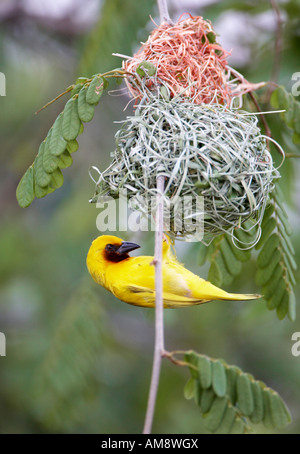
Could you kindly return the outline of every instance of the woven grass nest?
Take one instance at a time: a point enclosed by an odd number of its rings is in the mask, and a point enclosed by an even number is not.
[[[240,110],[230,110],[218,104],[197,104],[188,98],[178,96],[167,100],[151,91],[145,96],[136,109],[134,117],[129,115],[116,135],[116,150],[112,153],[113,160],[109,168],[99,175],[94,196],[91,201],[96,201],[99,196],[108,195],[117,198],[122,190],[126,190],[132,206],[145,215],[149,215],[153,206],[148,201],[157,194],[156,183],[158,173],[165,176],[164,204],[170,218],[169,233],[174,236],[184,236],[192,234],[187,219],[202,230],[208,239],[241,226],[248,218],[256,219],[259,224],[268,200],[268,194],[272,191],[274,179],[279,176],[267,147],[266,138],[259,129],[257,116]],[[186,196],[190,196],[191,204],[178,212],[172,209]],[[204,212],[199,213],[199,207],[196,203],[198,195],[203,197]]]

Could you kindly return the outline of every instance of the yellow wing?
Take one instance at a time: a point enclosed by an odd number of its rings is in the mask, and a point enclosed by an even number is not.
[[[167,247],[164,254],[163,267],[163,295],[164,305],[166,308],[183,307],[196,305],[216,299],[229,300],[240,300],[257,299],[259,295],[232,294],[220,289],[209,282],[197,276],[176,261]],[[115,296],[124,301],[131,304],[146,307],[154,307],[155,303],[155,270],[153,264],[153,257],[143,256],[138,257],[133,257],[111,267],[111,271],[107,271],[107,287]]]

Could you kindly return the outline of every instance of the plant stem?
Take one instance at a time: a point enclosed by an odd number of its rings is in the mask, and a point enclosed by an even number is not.
[[[151,433],[153,419],[158,388],[162,358],[165,352],[164,345],[163,303],[162,293],[163,291],[162,270],[162,255],[163,233],[163,201],[164,183],[165,177],[160,175],[157,178],[157,188],[158,192],[157,199],[156,224],[155,239],[155,251],[153,263],[155,267],[155,339],[155,343],[154,352],[152,373],[146,415],[143,433],[147,435]]]
[[[173,23],[169,15],[167,3],[167,0],[157,0],[158,8],[159,8],[160,20],[161,23],[166,22],[172,25]]]
[[[163,299],[162,257],[163,235],[163,196],[165,184],[165,177],[162,175],[158,175],[156,183],[157,185],[157,204],[155,238],[155,247],[153,264],[155,267],[155,339],[153,363],[152,373],[145,420],[143,434],[150,434],[151,432],[159,382],[162,358],[165,354],[164,343]],[[167,4],[167,0],[157,0],[160,17],[160,22],[166,22],[172,24],[169,14]]]

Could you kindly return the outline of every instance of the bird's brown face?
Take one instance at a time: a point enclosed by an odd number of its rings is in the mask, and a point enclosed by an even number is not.
[[[141,247],[139,245],[131,242],[127,242],[125,241],[120,244],[110,244],[110,243],[106,245],[104,251],[104,255],[105,259],[111,262],[119,262],[129,257],[129,252]]]

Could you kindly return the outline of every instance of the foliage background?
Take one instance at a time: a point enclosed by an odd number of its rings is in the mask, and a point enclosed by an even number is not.
[[[0,331],[6,334],[8,356],[0,358],[0,433],[139,433],[142,429],[151,371],[153,344],[153,312],[121,303],[93,282],[86,270],[85,259],[90,243],[98,234],[96,227],[97,208],[88,203],[94,188],[87,171],[90,164],[105,169],[109,163],[117,125],[113,122],[125,117],[123,110],[128,101],[125,96],[103,96],[92,123],[86,125],[72,168],[64,171],[65,181],[64,187],[42,200],[35,200],[31,207],[25,210],[18,207],[15,197],[15,189],[20,178],[37,153],[38,146],[64,104],[61,100],[35,117],[34,112],[80,76],[87,76],[120,66],[120,59],[111,56],[112,52],[131,54],[152,28],[149,15],[158,18],[154,0],[116,0],[76,2],[61,2],[61,8],[48,10],[45,2],[0,1],[0,71],[6,75],[6,97],[0,97],[0,177]],[[299,313],[294,324],[286,319],[281,322],[260,302],[217,302],[199,307],[165,312],[167,349],[192,349],[239,366],[278,391],[288,404],[294,419],[287,432],[300,434],[300,359],[291,355],[292,333],[299,330]],[[253,82],[270,80],[274,56],[275,16],[268,1],[186,1],[183,9],[179,0],[170,2],[173,20],[187,11],[212,20],[224,46],[232,51],[231,64]],[[183,387],[189,372],[166,362],[163,368],[154,427],[154,433],[203,433],[199,408],[183,398]],[[291,75],[300,70],[300,47],[299,0],[279,3],[284,21],[283,45],[279,82],[291,90]],[[300,254],[299,175],[298,160],[287,159],[282,169],[281,185],[287,200],[287,207],[294,230],[293,239],[298,263]],[[197,246],[177,243],[178,257],[191,269],[206,278],[209,265],[199,268]],[[243,272],[229,288],[233,291],[255,292],[255,260],[243,265]],[[287,127],[275,115],[268,118],[277,139],[288,153],[298,153]],[[143,254],[153,254],[153,234],[130,235],[124,236],[141,243]]]

